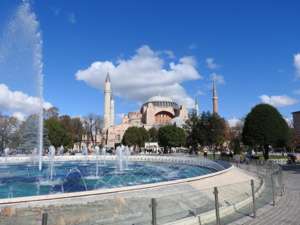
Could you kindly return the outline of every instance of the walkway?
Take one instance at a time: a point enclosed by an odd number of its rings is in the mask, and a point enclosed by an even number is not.
[[[233,225],[300,225],[300,166],[296,167],[295,166],[291,167],[286,166],[284,170],[284,181],[286,189],[284,196],[278,200],[275,207],[271,206],[267,206],[257,211],[257,219],[247,217],[230,224]]]

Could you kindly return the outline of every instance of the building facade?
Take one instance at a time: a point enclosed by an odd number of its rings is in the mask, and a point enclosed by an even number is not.
[[[154,96],[145,102],[141,107],[140,112],[130,112],[126,115],[123,116],[122,121],[119,125],[114,125],[109,127],[106,131],[106,147],[113,147],[117,144],[121,143],[124,134],[126,130],[130,127],[143,127],[148,130],[153,127],[160,128],[158,127],[163,126],[169,124],[175,124],[181,127],[188,118],[188,111],[183,105],[179,105],[169,97],[159,96]]]
[[[143,127],[148,130],[153,127],[159,128],[159,127],[170,124],[175,124],[180,127],[182,127],[188,118],[188,111],[184,105],[180,105],[171,98],[166,96],[154,96],[150,98],[143,104],[138,112],[130,112],[126,115],[124,115],[120,124],[116,125],[114,123],[115,114],[114,103],[112,92],[112,87],[111,80],[109,74],[107,74],[104,84],[104,127],[102,133],[102,137],[98,139],[107,147],[115,147],[115,145],[121,143],[124,134],[126,130],[130,127]],[[212,90],[213,112],[218,114],[218,98],[217,94],[215,81],[213,79],[212,86]],[[198,115],[199,112],[199,106],[197,101],[195,98],[195,110]]]

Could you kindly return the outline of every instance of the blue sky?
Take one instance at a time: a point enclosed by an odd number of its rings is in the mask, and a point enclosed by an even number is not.
[[[146,45],[160,60],[165,62],[163,68],[170,70],[168,63],[180,64],[180,59],[190,55],[194,58],[193,67],[199,72],[194,77],[180,80],[180,84],[185,90],[186,95],[192,98],[197,94],[202,93],[198,96],[201,110],[211,110],[210,78],[211,74],[217,74],[218,78],[223,78],[225,82],[219,82],[218,87],[220,114],[227,118],[239,118],[245,116],[253,106],[261,101],[260,96],[265,95],[265,101],[270,101],[277,106],[281,113],[286,117],[291,117],[291,112],[299,109],[299,74],[294,64],[295,55],[300,52],[300,13],[300,1],[213,1],[133,1],[98,1],[94,0],[84,1],[73,1],[46,0],[33,2],[32,7],[40,23],[40,28],[43,38],[43,56],[45,80],[45,87],[44,94],[47,101],[59,108],[61,112],[73,115],[84,115],[91,112],[101,114],[103,110],[103,95],[101,90],[92,87],[91,83],[76,79],[76,73],[80,70],[87,70],[93,62],[101,62],[108,61],[117,66],[118,60],[128,61],[137,54],[137,50]],[[116,97],[116,113],[125,113],[129,111],[138,110],[140,101],[130,95],[125,98],[126,90],[122,89]],[[0,32],[4,29],[20,2],[16,0],[1,0],[0,5]],[[207,64],[207,58],[212,58],[216,68],[209,68]],[[131,80],[136,78],[140,74],[132,74]],[[128,86],[130,93],[134,87]],[[115,81],[120,82],[119,78],[115,77]]]

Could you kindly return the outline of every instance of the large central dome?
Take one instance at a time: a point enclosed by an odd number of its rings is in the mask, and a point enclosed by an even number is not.
[[[171,98],[166,96],[162,96],[158,95],[159,96],[154,96],[148,99],[143,105],[144,106],[150,104],[150,103],[156,107],[171,107],[177,110],[179,108],[177,103]]]
[[[164,96],[154,96],[150,98],[146,101],[146,103],[153,102],[169,102],[174,103],[174,102],[170,97]]]

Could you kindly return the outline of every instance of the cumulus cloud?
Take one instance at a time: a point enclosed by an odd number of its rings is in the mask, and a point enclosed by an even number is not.
[[[217,69],[219,67],[218,63],[217,65],[214,58],[206,58],[206,64],[208,68],[214,70],[212,69]]]
[[[210,75],[210,79],[213,80],[215,80],[216,83],[221,84],[225,84],[225,80],[223,76],[219,74],[213,73]]]
[[[19,112],[15,112],[11,115],[21,121],[25,121],[26,115],[23,113]]]
[[[260,98],[262,102],[268,104],[272,105],[276,107],[281,107],[290,106],[296,104],[298,101],[295,99],[285,95],[278,96],[274,96],[262,95],[258,98]]]
[[[299,79],[300,77],[300,53],[298,53],[294,55],[294,66],[296,70],[296,74]]]
[[[103,89],[105,77],[108,71],[111,77],[113,91],[114,95],[130,100],[142,102],[154,95],[161,95],[168,96],[190,108],[193,107],[193,100],[186,92],[181,84],[185,81],[197,80],[202,78],[196,68],[196,60],[190,56],[181,57],[177,62],[172,61],[167,65],[159,53],[159,51],[156,52],[146,45],[143,46],[138,48],[135,55],[128,59],[120,59],[115,63],[111,61],[99,61],[93,62],[87,69],[78,70],[75,75],[77,80],[83,81],[90,86],[99,89]]]
[[[0,111],[2,111],[12,113],[12,115],[20,119],[24,119],[27,115],[33,114],[38,112],[40,107],[41,102],[39,98],[30,96],[20,91],[13,91],[8,88],[5,84],[0,84]],[[52,108],[52,104],[48,102],[44,102],[43,107],[46,109]]]

